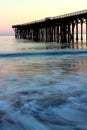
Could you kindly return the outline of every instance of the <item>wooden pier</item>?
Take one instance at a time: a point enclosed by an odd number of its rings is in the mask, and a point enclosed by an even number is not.
[[[41,20],[35,21],[28,23],[17,25],[13,25],[12,28],[14,29],[15,33],[15,38],[18,38],[29,39],[33,41],[48,42],[70,42],[72,41],[73,43],[75,39],[78,43],[78,41],[79,29],[80,31],[81,37],[81,41],[83,41],[83,24],[85,25],[84,29],[86,34],[86,42],[87,40],[87,10],[82,10],[84,11],[80,11],[72,13],[62,15],[55,17],[49,17]],[[74,37],[75,35],[75,38]]]

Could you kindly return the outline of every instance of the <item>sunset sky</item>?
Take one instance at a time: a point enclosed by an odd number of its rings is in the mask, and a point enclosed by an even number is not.
[[[46,17],[50,17],[57,16],[59,15],[73,12],[87,9],[87,0],[1,0],[0,3],[0,35],[7,35],[14,34],[12,29],[11,26],[11,25],[24,23],[36,20],[45,18]]]

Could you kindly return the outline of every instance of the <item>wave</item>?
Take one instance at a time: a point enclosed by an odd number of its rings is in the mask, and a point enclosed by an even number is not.
[[[21,52],[7,53],[2,53],[0,54],[0,58],[15,58],[20,57],[33,56],[31,57],[40,56],[56,56],[54,55],[58,56],[57,55],[61,56],[68,55],[80,55],[85,54],[86,55],[87,54],[87,50],[67,50],[63,51],[49,51],[45,52],[47,51],[41,52]]]

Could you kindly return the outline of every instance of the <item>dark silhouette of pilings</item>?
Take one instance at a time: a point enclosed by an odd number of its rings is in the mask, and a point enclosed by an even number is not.
[[[13,25],[12,28],[14,29],[15,33],[15,38],[18,38],[29,39],[33,41],[48,42],[74,42],[74,40],[76,40],[78,42],[79,38],[78,36],[79,34],[79,23],[81,26],[80,25],[81,29],[81,41],[83,41],[83,26],[84,22],[86,24],[85,28],[86,32],[86,41],[87,39],[87,10],[83,10],[83,11],[76,12],[68,14],[63,15],[56,17],[50,18],[46,18],[42,20],[29,23],[17,25]],[[74,35],[76,35],[76,39],[74,37]],[[76,27],[76,31],[75,29]]]

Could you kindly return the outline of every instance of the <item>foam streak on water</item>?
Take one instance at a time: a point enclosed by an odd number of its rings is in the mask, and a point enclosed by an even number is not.
[[[62,50],[57,43],[29,43],[22,41],[13,39],[13,37],[1,37],[0,60],[0,130],[87,130],[87,49],[73,49],[67,48]],[[64,47],[65,48],[65,44]]]

